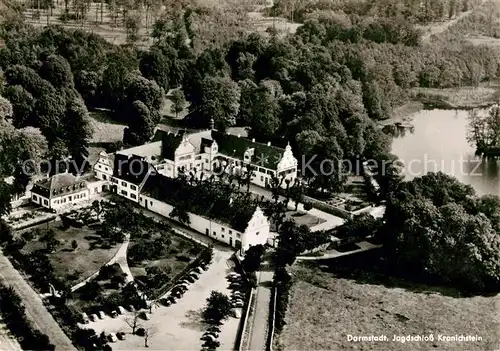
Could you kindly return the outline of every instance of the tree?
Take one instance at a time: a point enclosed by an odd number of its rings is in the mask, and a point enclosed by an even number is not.
[[[205,308],[202,313],[203,318],[207,323],[212,324],[216,324],[223,320],[228,318],[232,312],[232,306],[230,298],[226,295],[217,291],[211,291],[210,295],[207,299],[207,304]]]
[[[49,55],[43,62],[39,70],[39,76],[48,81],[56,88],[69,87],[73,87],[74,83],[73,76],[70,65],[66,59],[58,55]]]
[[[132,334],[136,334],[136,330],[139,326],[139,322],[140,312],[136,311],[134,311],[132,316],[125,319],[125,321],[130,328],[132,328]]]
[[[92,280],[90,281],[89,281],[81,288],[80,293],[82,298],[88,301],[96,300],[97,298],[101,296],[102,292],[102,288],[99,283],[93,280]]]
[[[0,180],[0,217],[5,216],[3,215],[8,215],[12,209],[11,204],[11,200],[12,192],[13,190],[11,185],[2,180],[1,182]]]
[[[175,117],[178,118],[178,113],[182,112],[183,111],[186,104],[186,101],[182,89],[178,88],[178,89],[173,90],[171,97],[172,104],[171,109],[171,113],[175,113]]]
[[[216,128],[223,132],[229,127],[235,124],[239,108],[240,90],[238,84],[233,81],[228,77],[218,77],[206,76],[200,83],[200,97],[193,100],[191,97],[190,110],[198,113],[202,125],[209,126],[211,118],[214,120]]]
[[[46,244],[46,248],[48,252],[53,252],[60,244],[59,240],[57,239],[54,231],[50,230],[40,239],[40,241],[45,243]]]
[[[64,130],[64,134],[67,150],[76,164],[77,170],[70,170],[75,173],[83,173],[84,169],[80,169],[81,165],[86,164],[84,161],[89,154],[88,149],[90,139],[92,135],[92,129],[90,125],[90,121],[87,109],[82,100],[77,99],[68,102],[68,103],[65,115],[62,120]]]
[[[155,333],[154,329],[151,328],[153,327],[147,327],[145,328],[144,329],[144,345],[145,347],[149,347],[148,342],[150,339]]]
[[[308,201],[309,202],[305,202],[303,206],[305,211],[308,211],[312,209],[313,207],[312,203]]]
[[[12,104],[12,122],[15,127],[19,128],[30,124],[30,119],[31,121],[34,105],[34,99],[31,93],[28,92],[25,88],[20,85],[11,85],[5,88],[4,94],[9,100]]]
[[[126,38],[128,43],[133,43],[137,41],[138,37],[139,28],[140,22],[140,16],[136,13],[128,13],[125,19]]]
[[[445,283],[471,292],[497,291],[500,287],[499,263],[500,253],[500,239],[490,219],[483,213],[477,211],[473,189],[442,173],[431,173],[410,182],[400,184],[389,198],[385,215],[385,224],[379,233],[387,250],[388,258],[409,276],[431,277]]]
[[[245,256],[244,259],[242,263],[245,270],[247,273],[258,271],[260,267],[261,263],[262,255],[264,254],[265,250],[264,246],[262,245],[254,245],[256,246],[252,246],[245,252]]]
[[[139,75],[138,75],[131,78],[126,90],[127,102],[125,108],[130,108],[127,104],[132,103],[136,101],[140,101],[144,103],[150,110],[160,110],[163,105],[163,92],[159,85],[155,81],[149,80]]]
[[[143,54],[139,63],[139,66],[141,73],[145,78],[156,81],[156,83],[166,91],[168,91],[169,87],[169,69],[170,71],[169,63],[166,57],[160,49],[156,48],[153,48]]]
[[[10,101],[5,98],[1,96],[0,97],[0,119],[4,119],[8,117],[12,117],[14,112],[13,111],[13,107]]]
[[[155,124],[152,116],[151,115],[151,110],[141,101],[137,100],[132,104],[132,108],[128,112],[129,127],[124,130],[124,136],[123,143],[130,145],[141,145],[149,141],[153,136]]]
[[[270,80],[265,80],[260,82],[258,87],[253,93],[252,104],[250,109],[249,124],[252,136],[263,138],[271,138],[275,136],[280,127],[281,121],[281,107],[279,102],[283,92],[279,82]]]

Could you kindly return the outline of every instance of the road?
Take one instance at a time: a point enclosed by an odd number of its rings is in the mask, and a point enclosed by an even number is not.
[[[51,343],[54,344],[57,350],[65,351],[76,350],[71,341],[59,326],[45,307],[40,297],[24,279],[18,271],[14,268],[9,260],[0,251],[0,279],[3,284],[10,285],[17,293],[21,298],[25,307],[27,317],[31,320],[34,326],[49,337]],[[4,350],[3,346],[1,349]]]
[[[271,298],[271,289],[273,278],[273,272],[267,271],[262,271],[258,273],[259,280],[259,284],[256,290],[255,301],[255,306],[252,315],[250,340],[248,350],[255,351],[265,351],[267,346],[268,330],[269,309]]]

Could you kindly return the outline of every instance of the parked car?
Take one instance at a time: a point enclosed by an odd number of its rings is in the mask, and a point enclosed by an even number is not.
[[[191,276],[188,276],[185,278],[188,282],[193,283],[195,282],[195,278],[194,280]]]
[[[100,319],[104,319],[106,315],[105,314],[103,311],[99,311],[98,314],[98,315]]]
[[[202,269],[199,267],[196,268],[192,271],[196,273],[198,274],[201,274],[202,273]]]
[[[82,313],[82,319],[84,324],[88,324],[89,322],[89,318],[87,314],[86,313]]]
[[[125,313],[126,311],[124,307],[122,306],[118,306],[118,313],[121,314]]]
[[[125,340],[126,336],[127,335],[123,332],[118,332],[117,335],[118,339],[121,340]]]
[[[200,278],[199,277],[198,274],[197,274],[193,272],[194,273],[190,273],[189,276],[190,277],[196,280]]]
[[[221,330],[219,326],[211,326],[207,328],[207,331],[211,331],[213,332],[220,333]]]
[[[134,312],[135,310],[134,306],[133,305],[129,305],[128,308],[130,312]]]
[[[118,312],[116,311],[111,311],[111,314],[110,314],[112,318],[116,318],[118,316]]]
[[[118,339],[116,335],[117,334],[112,333],[108,335],[108,337],[109,341],[113,343],[117,341]]]
[[[90,320],[92,321],[96,321],[98,320],[98,316],[95,314],[91,314],[90,316]]]
[[[200,339],[204,341],[214,341],[217,339],[212,335],[203,335]]]
[[[202,335],[206,336],[204,335],[210,335],[214,337],[214,338],[218,338],[219,334],[215,332],[207,331]]]

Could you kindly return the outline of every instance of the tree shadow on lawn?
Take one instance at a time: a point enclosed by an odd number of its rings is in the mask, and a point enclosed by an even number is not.
[[[461,290],[456,287],[445,285],[436,278],[414,273],[410,274],[396,267],[387,260],[383,258],[383,249],[377,249],[328,260],[323,260],[319,263],[308,262],[303,264],[310,267],[316,266],[320,271],[333,274],[336,278],[343,279],[353,280],[360,284],[382,285],[388,288],[400,288],[414,293],[431,294],[437,294],[457,298],[463,298],[481,295],[487,297],[496,296],[498,292],[484,293],[478,294]],[[313,276],[305,281],[322,288],[329,289],[328,284]]]

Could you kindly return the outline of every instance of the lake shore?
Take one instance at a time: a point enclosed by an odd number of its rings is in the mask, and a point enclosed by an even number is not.
[[[486,108],[500,101],[500,84],[496,83],[474,87],[467,86],[467,87],[441,89],[433,88],[413,88],[412,93],[413,99],[402,105],[393,109],[391,118],[377,122],[382,126],[391,125],[395,123],[409,123],[417,113],[423,109],[431,109],[435,108],[444,109],[451,109],[468,110],[476,108]]]

